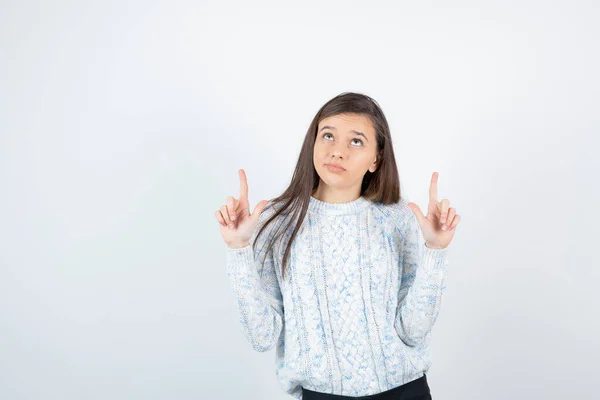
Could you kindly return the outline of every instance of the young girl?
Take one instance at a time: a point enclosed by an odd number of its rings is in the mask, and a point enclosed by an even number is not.
[[[437,200],[437,172],[432,175],[426,217],[416,205],[401,197],[399,179],[388,122],[378,104],[368,96],[356,93],[342,93],[329,101],[319,110],[308,129],[290,185],[278,198],[260,201],[250,214],[245,170],[239,170],[240,198],[227,197],[226,202],[215,215],[227,247],[227,273],[236,296],[241,325],[245,336],[255,350],[263,352],[276,346],[276,375],[284,391],[299,400],[372,399],[419,400],[432,399],[426,376],[431,364],[429,349],[432,328],[439,312],[448,268],[447,249],[460,219],[447,200]]]

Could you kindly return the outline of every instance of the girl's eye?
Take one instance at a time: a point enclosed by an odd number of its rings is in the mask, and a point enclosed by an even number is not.
[[[362,140],[358,139],[353,139],[354,142],[354,140],[359,142],[362,147],[363,143]],[[332,134],[328,133],[324,133],[322,137],[325,138],[329,135],[329,136]]]

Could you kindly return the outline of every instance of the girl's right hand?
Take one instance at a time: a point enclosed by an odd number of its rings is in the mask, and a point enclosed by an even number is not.
[[[244,169],[238,170],[240,181],[240,191],[239,200],[229,195],[226,199],[226,204],[221,207],[215,214],[216,218],[220,225],[220,231],[224,241],[229,248],[239,248],[247,246],[258,223],[259,217],[268,201],[264,200],[260,202],[255,206],[254,211],[250,214],[248,198],[248,186]]]

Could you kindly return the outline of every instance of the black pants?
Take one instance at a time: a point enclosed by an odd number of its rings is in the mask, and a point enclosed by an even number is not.
[[[422,377],[392,389],[377,394],[357,397],[328,394],[311,391],[303,388],[302,391],[302,399],[305,400],[387,400],[432,400],[425,373]]]

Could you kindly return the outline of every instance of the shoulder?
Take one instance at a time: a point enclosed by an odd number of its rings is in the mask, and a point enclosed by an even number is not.
[[[411,201],[403,196],[398,202],[387,204],[377,203],[373,202],[373,207],[381,214],[386,217],[396,221],[404,220],[411,217],[414,214],[408,205],[408,203]]]
[[[265,206],[258,217],[258,224],[257,228],[259,228],[263,225],[277,212],[278,208],[276,203],[274,203],[272,199],[270,199]]]
[[[264,222],[272,216],[277,213],[282,209],[283,205],[281,202],[277,202],[273,199],[269,199],[267,203],[263,209],[259,217],[259,222]],[[279,219],[289,213],[285,211],[278,214]]]
[[[385,218],[403,237],[415,227],[418,223],[416,216],[408,205],[411,200],[407,198],[403,197],[397,202],[388,204],[373,203],[373,207],[376,209],[374,214],[379,215],[379,218]]]
[[[277,231],[281,225],[285,222],[285,218],[288,213],[287,211],[280,212],[282,208],[283,204],[280,202],[275,202],[274,199],[270,199],[265,206],[262,211],[258,218],[258,223],[255,231],[255,235],[261,227],[268,223],[266,230],[269,231],[269,235]],[[277,214],[273,219],[272,217],[276,214]]]
[[[259,216],[259,221],[267,219],[269,217],[274,214],[277,210],[276,205],[272,199],[270,199],[265,206]]]

